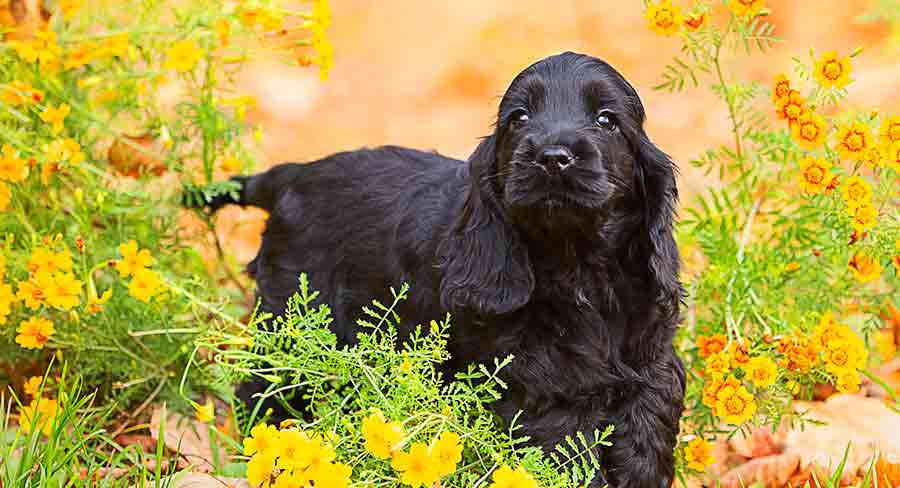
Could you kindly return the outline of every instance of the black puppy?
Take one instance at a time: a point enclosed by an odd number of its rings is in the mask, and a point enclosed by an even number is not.
[[[615,424],[614,445],[602,453],[607,481],[614,487],[667,487],[672,483],[675,445],[683,403],[685,373],[672,345],[682,292],[678,279],[679,259],[671,229],[677,194],[672,161],[650,141],[642,127],[646,115],[636,92],[618,72],[602,60],[567,52],[535,63],[517,76],[501,101],[495,133],[483,140],[467,162],[396,146],[342,153],[308,164],[285,164],[239,181],[242,185],[239,201],[219,197],[209,204],[213,210],[227,203],[258,206],[271,212],[260,251],[249,267],[265,310],[280,314],[302,271],[334,311],[334,331],[341,343],[356,343],[355,319],[363,306],[392,286],[411,283],[411,295],[398,312],[405,321],[401,337],[418,324],[452,313],[450,370],[512,354],[516,359],[502,373],[509,387],[494,409],[507,422],[520,410],[524,433],[536,444],[549,449],[567,435]]]

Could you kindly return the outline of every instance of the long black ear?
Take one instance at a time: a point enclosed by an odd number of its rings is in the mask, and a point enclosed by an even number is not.
[[[514,311],[528,302],[534,287],[534,277],[527,249],[517,231],[509,222],[504,215],[490,177],[496,173],[496,138],[492,135],[481,142],[468,161],[470,184],[467,197],[458,212],[458,217],[441,249],[443,275],[440,286],[441,304],[449,311],[465,311],[485,315],[497,315]]]
[[[644,206],[644,225],[647,239],[642,246],[645,250],[650,276],[657,287],[658,298],[664,303],[676,305],[677,311],[677,301],[681,299],[683,292],[679,279],[680,259],[673,233],[673,221],[678,198],[675,174],[676,169],[673,161],[655,145],[650,140],[642,129],[636,134],[635,149],[637,157],[635,172],[636,185]]]

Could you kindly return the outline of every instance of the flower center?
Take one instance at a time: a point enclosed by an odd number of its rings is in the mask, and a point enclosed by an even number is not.
[[[824,65],[823,71],[826,77],[831,80],[835,80],[839,78],[843,71],[841,65],[838,61],[834,60],[830,60]]]
[[[725,402],[726,410],[731,414],[740,414],[744,408],[744,401],[736,396],[732,396],[730,399]]]
[[[853,151],[858,151],[863,148],[864,144],[864,140],[861,134],[857,133],[852,133],[845,138],[845,143],[848,148]]]
[[[802,124],[801,130],[801,134],[805,140],[806,139],[811,140],[816,138],[818,134],[818,128],[812,123]]]
[[[788,118],[794,120],[798,118],[801,112],[801,108],[795,104],[789,104],[786,109],[786,113]]]
[[[779,83],[776,87],[776,94],[779,98],[784,96],[788,93],[789,89],[789,87],[787,83]]]
[[[858,201],[864,199],[865,192],[858,186],[852,186],[849,190],[848,194],[849,194],[852,200]]]
[[[888,136],[891,141],[900,141],[900,124],[892,124],[888,131]]]
[[[812,167],[807,170],[806,178],[808,182],[817,184],[822,182],[824,174],[822,169],[818,167]]]
[[[671,11],[667,9],[658,11],[655,17],[655,20],[658,25],[662,27],[671,27],[674,23],[674,18]]]

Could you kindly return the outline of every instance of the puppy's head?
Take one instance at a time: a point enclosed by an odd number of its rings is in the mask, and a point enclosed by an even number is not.
[[[448,273],[448,285],[456,274],[466,274],[466,283],[445,287],[444,302],[474,303],[474,308],[494,312],[510,311],[527,302],[534,285],[529,246],[523,243],[523,234],[530,240],[571,238],[624,240],[610,244],[628,248],[627,254],[637,261],[648,264],[646,270],[660,297],[669,302],[680,293],[677,250],[672,235],[672,218],[677,197],[673,162],[649,140],[643,128],[645,113],[637,93],[621,74],[600,59],[573,53],[565,53],[540,60],[516,76],[500,103],[495,133],[484,140],[469,159],[473,185],[458,231],[458,248],[465,252],[455,260],[462,266],[457,273]]]

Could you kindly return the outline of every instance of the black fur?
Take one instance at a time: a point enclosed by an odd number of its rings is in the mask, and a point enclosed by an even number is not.
[[[521,420],[532,443],[549,448],[571,434],[615,424],[614,446],[601,453],[608,481],[612,487],[664,487],[672,484],[675,445],[682,408],[685,372],[672,346],[682,292],[678,279],[679,259],[671,228],[677,196],[673,162],[649,140],[643,129],[645,114],[637,93],[617,71],[601,60],[568,52],[538,62],[518,75],[501,101],[495,133],[484,139],[467,162],[393,146],[340,153],[310,164],[284,164],[244,180],[239,204],[259,206],[271,212],[259,254],[249,265],[265,310],[279,313],[297,286],[298,273],[305,272],[335,313],[334,329],[340,342],[354,344],[358,311],[390,286],[411,283],[411,295],[400,311],[405,335],[415,325],[452,313],[449,371],[513,354],[516,360],[502,373],[509,388],[494,409],[507,422],[521,409]]]

